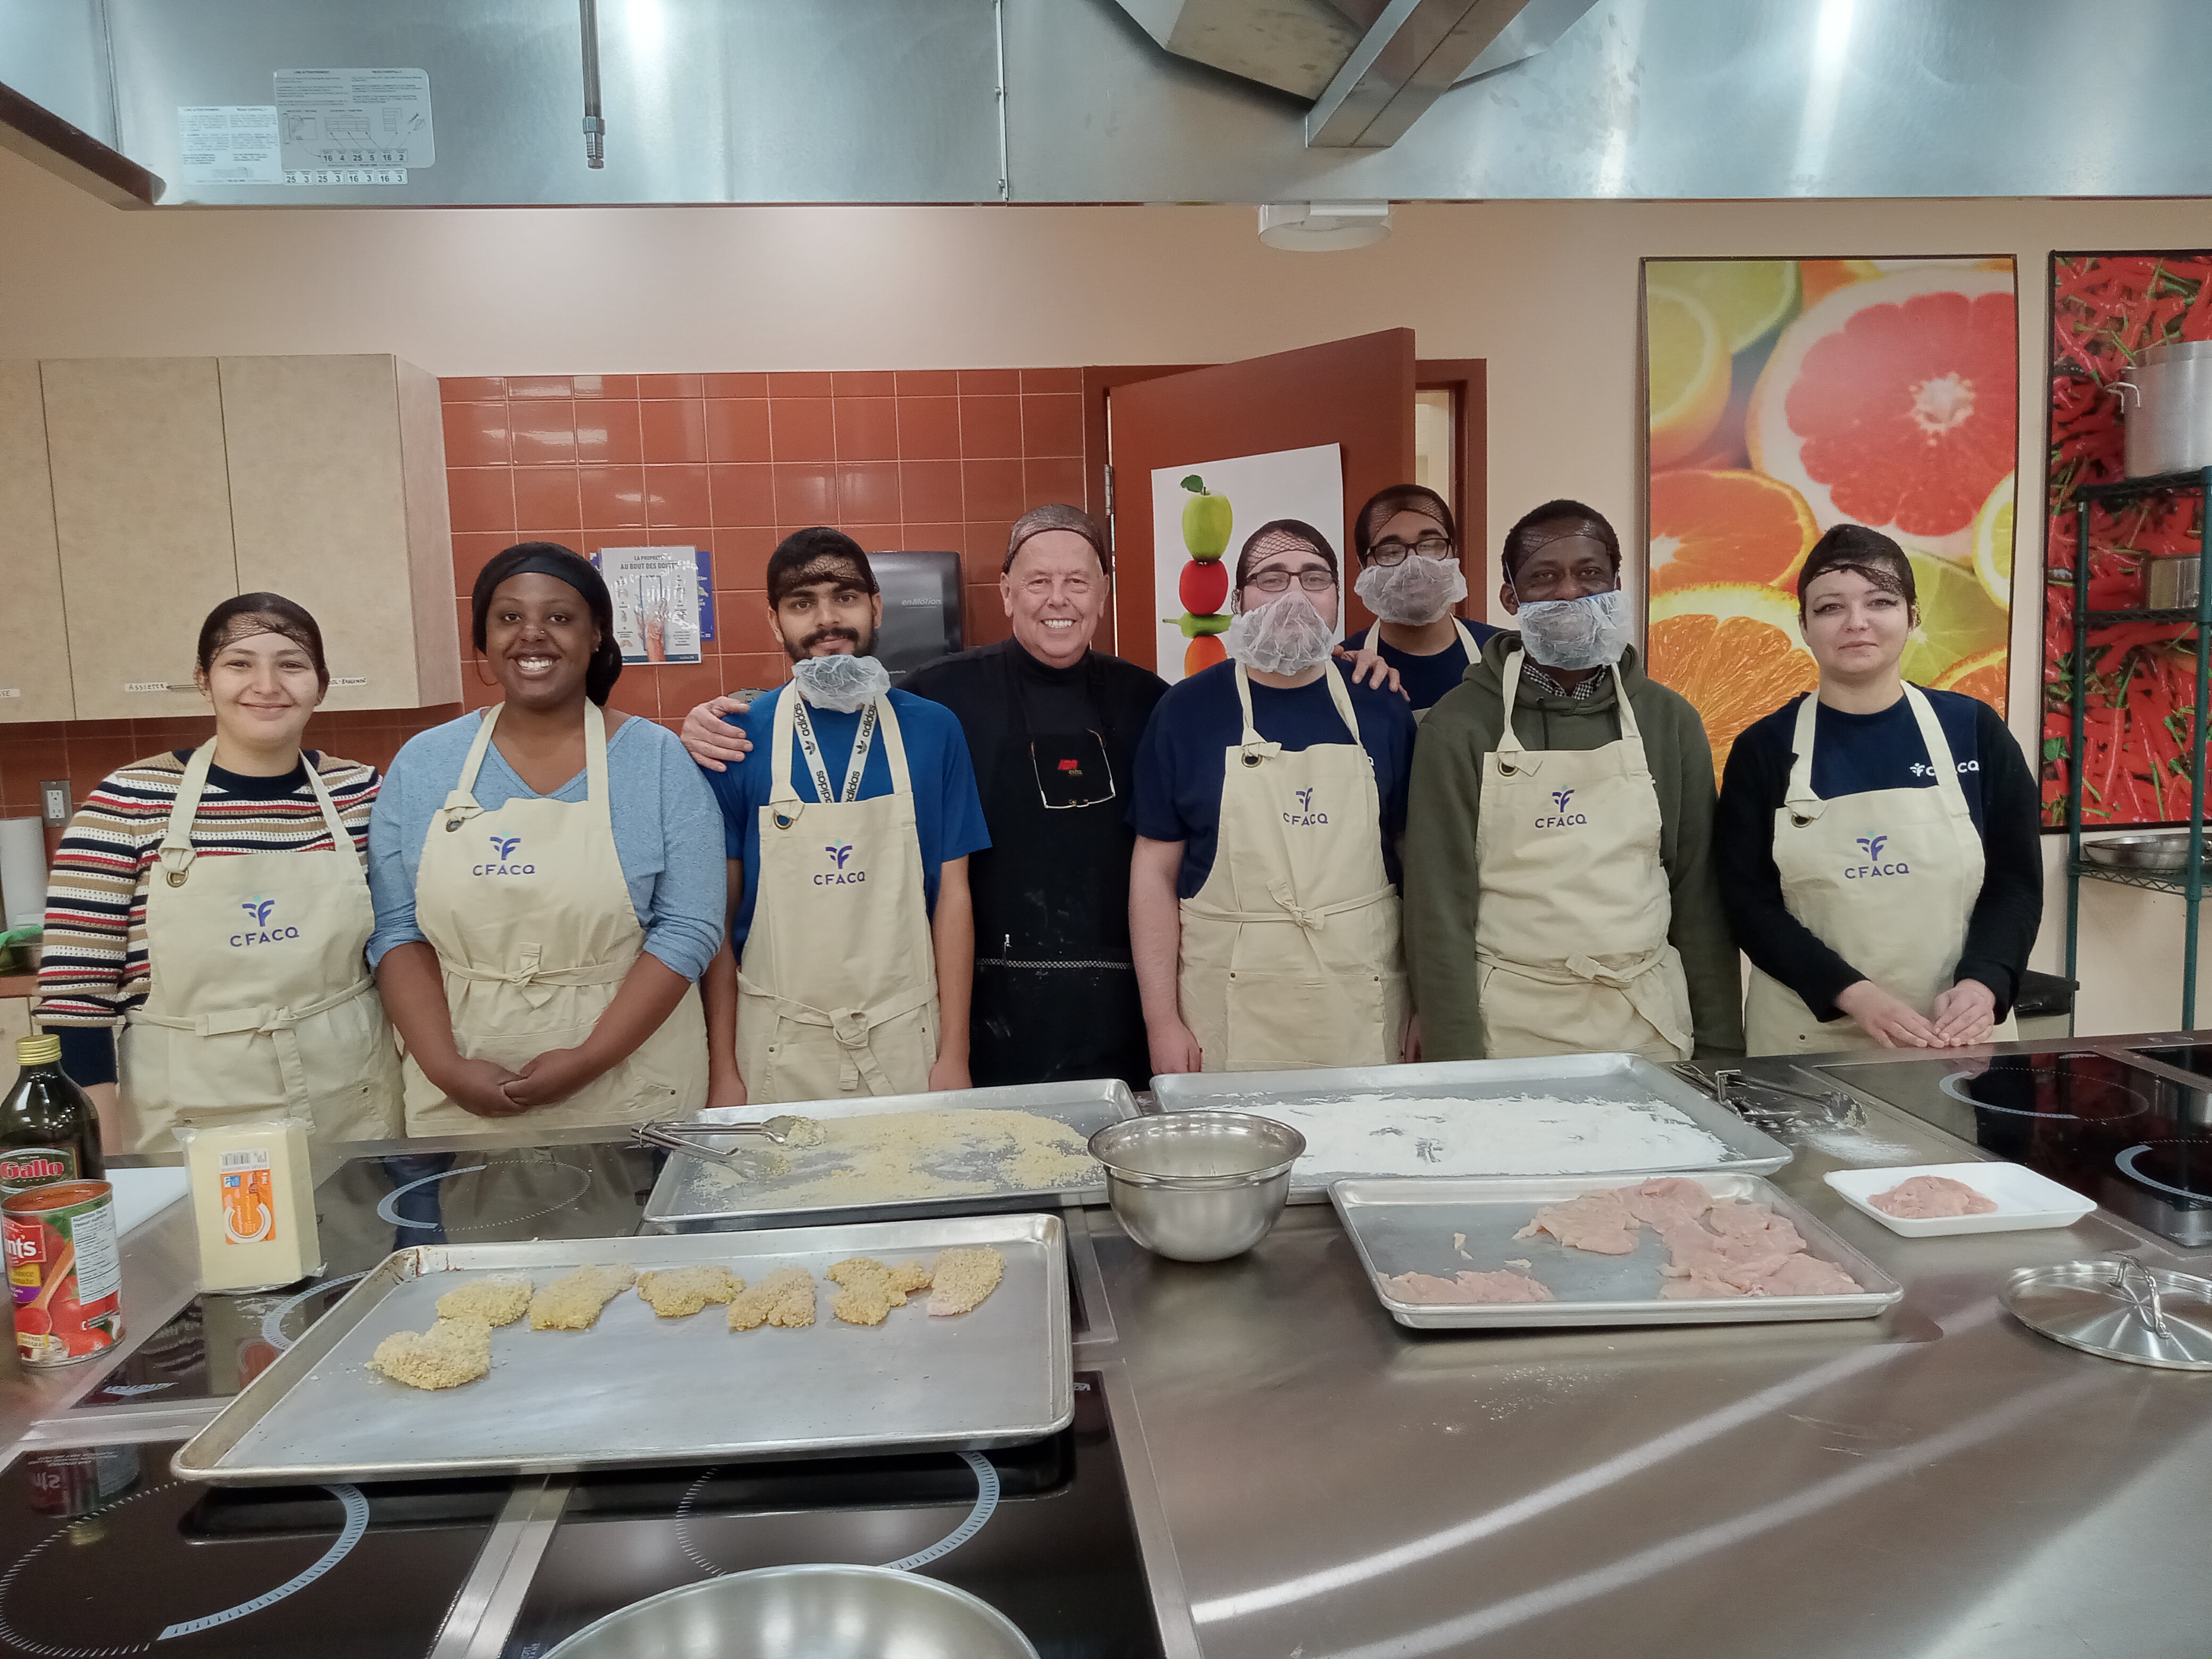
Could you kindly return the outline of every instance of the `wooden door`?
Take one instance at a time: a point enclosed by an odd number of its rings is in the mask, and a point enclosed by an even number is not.
[[[192,682],[198,630],[209,609],[238,592],[216,358],[48,360],[40,369],[76,719],[156,718],[204,714],[208,708]]]
[[[0,723],[65,720],[75,715],[58,542],[38,364],[29,361],[0,362],[0,455],[8,459],[0,470],[0,571],[5,572],[5,603],[0,605]]]
[[[1364,625],[1365,612],[1352,597],[1351,517],[1373,492],[1413,476],[1416,368],[1413,331],[1400,329],[1141,381],[1114,391],[1109,439],[1115,486],[1115,606],[1118,650],[1130,660],[1170,673],[1181,666],[1158,662],[1157,623],[1183,610],[1175,592],[1157,593],[1151,477],[1155,470],[1334,443],[1341,451],[1345,521],[1316,527],[1338,538],[1349,629]],[[1234,530],[1228,560],[1233,564],[1236,546],[1252,525]]]
[[[458,648],[453,623],[449,532],[445,523],[442,440],[432,386],[428,436],[406,431],[422,421],[403,380],[430,378],[386,355],[223,357],[219,367],[240,591],[276,591],[307,607],[321,626],[332,684],[323,707],[331,710],[408,707],[459,700]],[[439,488],[427,493],[410,471],[434,473]],[[421,524],[426,502],[437,509],[432,524]]]

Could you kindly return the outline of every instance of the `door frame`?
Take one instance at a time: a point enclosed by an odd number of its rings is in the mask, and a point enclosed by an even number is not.
[[[1487,533],[1487,449],[1486,359],[1416,359],[1415,390],[1449,390],[1453,395],[1455,449],[1452,496],[1470,597],[1458,610],[1478,619],[1486,615],[1492,578]],[[1107,478],[1109,459],[1109,394],[1116,387],[1216,365],[1201,363],[1087,366],[1082,370],[1085,509],[1113,535]],[[1113,649],[1118,651],[1118,617],[1110,601],[1106,622]]]

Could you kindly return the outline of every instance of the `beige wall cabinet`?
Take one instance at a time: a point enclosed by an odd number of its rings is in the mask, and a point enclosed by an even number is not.
[[[413,707],[459,701],[459,666],[453,618],[451,543],[438,387],[429,374],[389,356],[224,357],[219,365],[239,591],[278,592],[306,605],[322,627],[332,684],[324,707],[333,709]]]
[[[17,699],[0,698],[1,718],[146,718],[206,712],[192,679],[198,623],[218,601],[241,592],[275,591],[301,602],[321,623],[332,681],[326,708],[406,708],[457,702],[460,696],[441,423],[435,380],[390,356],[55,360],[35,365],[52,487],[50,515],[66,651],[47,667],[73,688],[73,709],[36,716],[7,710]],[[36,490],[21,485],[0,495],[0,551],[12,582],[19,562],[36,570]],[[0,382],[0,438],[13,454],[12,373]],[[12,617],[0,643],[14,643]]]
[[[66,720],[76,714],[38,364],[31,361],[0,362],[0,723]]]
[[[156,718],[205,712],[192,675],[197,624],[212,605],[237,591],[217,369],[213,358],[52,360],[40,364],[76,719]]]

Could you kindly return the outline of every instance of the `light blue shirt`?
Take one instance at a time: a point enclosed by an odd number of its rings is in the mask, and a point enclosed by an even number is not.
[[[720,946],[726,892],[722,815],[714,794],[675,735],[648,720],[632,716],[611,733],[606,748],[615,849],[648,951],[678,974],[697,981]],[[367,954],[372,969],[392,946],[425,939],[416,921],[416,885],[422,850],[434,814],[454,787],[478,727],[479,714],[471,713],[410,738],[386,772],[370,822],[368,878],[376,919]],[[487,811],[515,799],[541,799],[506,763],[495,740],[488,748],[472,793]],[[546,799],[574,803],[586,799],[586,776],[580,772]]]

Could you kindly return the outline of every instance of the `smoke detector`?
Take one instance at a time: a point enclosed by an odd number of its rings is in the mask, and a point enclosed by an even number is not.
[[[1385,240],[1390,234],[1389,204],[1386,200],[1272,204],[1259,208],[1259,238],[1266,246],[1283,251],[1310,252],[1338,251],[1370,246]]]

